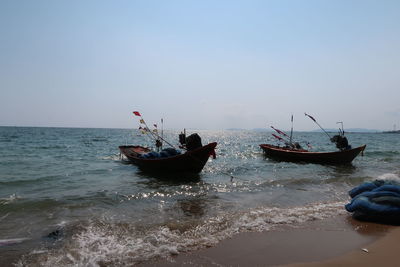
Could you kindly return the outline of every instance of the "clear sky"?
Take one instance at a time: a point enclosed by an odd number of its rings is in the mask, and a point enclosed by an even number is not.
[[[82,1],[0,0],[0,125],[135,128],[139,125],[131,111],[138,110],[150,124],[164,118],[166,128],[224,129],[229,128],[266,128],[272,125],[284,129],[290,128],[290,115],[294,114],[296,130],[312,130],[318,128],[303,112],[311,113],[325,128],[337,128],[336,121],[343,121],[346,128],[392,129],[394,124],[400,129],[400,1],[337,0],[217,1],[167,0],[119,1]]]

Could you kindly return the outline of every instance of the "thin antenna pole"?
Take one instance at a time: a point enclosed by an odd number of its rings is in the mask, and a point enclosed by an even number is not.
[[[324,133],[330,138],[332,138],[330,136],[322,127],[315,119],[316,118],[314,118],[310,115],[306,113],[305,112],[305,116],[307,116],[311,119],[319,126],[321,130],[323,130]]]
[[[163,118],[161,118],[161,138],[163,141]],[[162,142],[161,144],[161,150],[162,148]]]
[[[291,120],[291,127],[290,140],[290,144],[292,144],[293,129],[293,115],[292,113]]]
[[[161,140],[165,142],[172,147],[176,148],[174,147],[176,146],[174,146],[167,141],[159,135],[157,134],[159,133],[153,133],[147,125],[147,124],[143,118],[144,117],[140,116],[142,120],[148,131],[154,139],[155,140],[157,140],[156,136],[157,137],[161,139]]]
[[[339,121],[341,122],[336,122],[337,124],[341,124],[341,128],[342,126],[341,131],[341,135],[344,136],[344,129],[343,122]]]

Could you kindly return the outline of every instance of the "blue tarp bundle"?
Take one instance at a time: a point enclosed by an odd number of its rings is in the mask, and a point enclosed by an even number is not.
[[[151,152],[139,155],[140,158],[150,159],[165,158],[175,156],[181,154],[181,151],[177,150],[173,148],[168,148],[164,149],[160,152],[151,151]]]
[[[364,183],[356,187],[349,191],[349,195],[353,198],[349,204],[345,205],[345,209],[350,212],[353,212],[353,217],[360,220],[371,221],[394,224],[400,224],[400,184],[393,181],[377,180],[373,182]]]

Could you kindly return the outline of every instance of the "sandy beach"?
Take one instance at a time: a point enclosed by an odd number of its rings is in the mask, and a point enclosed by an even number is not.
[[[385,236],[379,239],[374,242],[367,245],[362,249],[355,249],[350,252],[335,258],[321,261],[317,262],[310,262],[299,264],[292,264],[289,266],[399,266],[397,258],[397,254],[399,251],[398,242],[400,239],[400,228],[395,228],[393,227]]]
[[[217,246],[189,253],[184,253],[168,259],[145,264],[145,266],[277,266],[281,265],[292,266],[372,266],[395,266],[394,255],[398,249],[396,244],[400,237],[400,230],[393,226],[357,221],[347,214],[333,218],[310,222],[294,227],[285,227],[270,232],[252,233],[243,233],[221,242]]]

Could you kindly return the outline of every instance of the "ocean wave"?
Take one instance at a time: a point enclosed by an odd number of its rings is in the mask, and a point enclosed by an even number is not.
[[[29,212],[46,210],[55,209],[64,205],[65,203],[63,202],[48,198],[40,199],[29,199],[17,196],[15,199],[1,203],[0,199],[0,204],[3,204],[2,209],[3,212],[25,212],[28,210]]]
[[[107,138],[99,137],[95,137],[97,138],[92,138],[91,141],[96,142],[105,142],[110,140]]]
[[[22,198],[15,193],[13,194],[8,197],[4,198],[0,198],[0,205],[6,205],[14,202],[19,199],[20,199]],[[1,218],[0,220],[1,222]]]
[[[385,151],[379,150],[377,151],[369,151],[365,152],[365,156],[372,157],[380,157],[378,158],[385,157],[389,157],[398,156],[400,155],[400,151],[396,150],[389,150]]]
[[[45,150],[60,149],[65,149],[69,147],[65,145],[43,145],[45,146],[40,146],[34,147],[34,149]]]
[[[62,248],[58,250],[54,249],[46,253],[28,255],[21,260],[19,264],[23,265],[27,262],[39,262],[43,266],[68,266],[72,265],[81,266],[100,266],[107,265],[120,266],[138,264],[145,261],[177,254],[215,245],[220,241],[241,232],[258,231],[269,231],[281,225],[294,225],[308,221],[313,221],[346,213],[343,208],[344,202],[336,202],[334,203],[316,203],[308,206],[287,208],[269,207],[261,207],[242,212],[222,215],[206,218],[199,223],[198,222],[180,227],[176,222],[171,224],[167,223],[160,226],[154,226],[147,229],[129,224],[110,223],[105,221],[91,222],[67,241]]]
[[[30,238],[15,238],[11,239],[0,239],[0,247],[3,246],[14,245],[20,243],[21,243],[27,240],[30,240]]]
[[[112,155],[99,157],[99,159],[104,160],[120,161],[121,161],[121,154],[117,153],[119,154],[114,154]]]
[[[0,185],[1,185],[8,186],[6,185],[12,186],[16,186],[30,184],[43,182],[47,182],[55,180],[59,178],[61,176],[43,176],[45,177],[41,177],[32,179],[17,179],[5,181],[0,181]]]
[[[384,173],[386,174],[379,175],[377,178],[378,180],[382,180],[393,181],[400,183],[400,175],[395,173]]]

